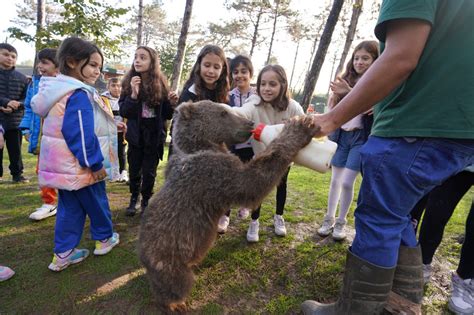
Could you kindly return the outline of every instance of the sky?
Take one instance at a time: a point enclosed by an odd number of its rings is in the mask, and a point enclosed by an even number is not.
[[[191,29],[196,22],[204,26],[210,22],[217,23],[230,18],[230,13],[225,9],[223,0],[194,0]],[[291,72],[296,49],[296,44],[290,41],[287,35],[282,32],[277,34],[272,51],[278,61],[285,69],[289,80]],[[338,60],[333,67],[335,57],[340,57],[339,49],[331,46],[320,74],[316,87],[315,93],[320,94],[327,93],[332,70],[337,66]],[[293,86],[303,84],[305,74],[308,68],[312,41],[304,41],[300,47],[293,80]],[[329,0],[292,0],[292,8],[302,12],[303,18],[309,23],[319,23],[319,21],[313,21],[312,17],[322,9]],[[2,16],[0,20],[0,38],[3,43],[8,35],[7,28],[14,25],[9,21],[16,17],[16,4],[23,0],[11,0],[2,2]],[[185,0],[162,0],[169,21],[181,18],[184,12]],[[27,44],[18,40],[8,39],[9,43],[15,46],[18,51],[18,64],[34,58],[34,48],[32,44]],[[270,38],[254,51],[252,60],[256,73],[263,67],[266,60]],[[358,26],[358,34],[360,39],[374,39],[373,33],[374,21],[364,22],[362,16]],[[138,0],[105,0],[120,6],[138,6]],[[363,15],[368,14],[369,8],[365,8]],[[144,0],[145,5],[153,0]],[[358,40],[354,40],[353,47],[357,44]],[[133,52],[129,53],[131,58]]]

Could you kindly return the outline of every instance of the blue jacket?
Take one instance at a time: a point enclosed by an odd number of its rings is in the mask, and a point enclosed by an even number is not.
[[[31,82],[28,87],[24,104],[25,108],[25,113],[19,127],[23,132],[23,134],[29,134],[30,136],[28,149],[28,153],[39,154],[40,149],[41,133],[41,117],[33,112],[31,108],[31,100],[33,96],[37,94],[40,80],[42,76],[34,75]]]

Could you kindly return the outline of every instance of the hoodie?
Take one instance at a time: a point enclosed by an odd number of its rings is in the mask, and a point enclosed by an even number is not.
[[[95,183],[92,174],[104,167],[110,179],[118,175],[117,142],[117,133],[115,123],[111,109],[104,103],[95,89],[74,78],[62,74],[55,77],[45,77],[41,78],[38,92],[31,101],[32,111],[44,118],[38,174],[40,186],[44,186],[67,190],[77,190]]]

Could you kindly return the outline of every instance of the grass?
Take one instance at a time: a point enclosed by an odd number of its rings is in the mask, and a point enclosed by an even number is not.
[[[272,219],[275,200],[274,192],[266,198],[262,208],[260,242],[255,244],[247,244],[245,236],[249,221],[236,219],[236,210],[231,213],[231,223],[227,233],[218,237],[215,246],[196,270],[196,283],[188,301],[194,314],[279,314],[298,313],[300,303],[309,298],[321,301],[334,301],[337,297],[341,284],[348,242],[334,243],[330,238],[322,239],[316,236],[317,223],[321,222],[325,212],[330,178],[330,174],[319,174],[294,165],[289,176],[287,205],[285,215],[289,232],[286,238],[277,237],[273,232]],[[108,255],[101,257],[92,257],[59,273],[54,273],[46,269],[52,257],[54,226],[54,218],[38,222],[28,221],[28,215],[41,204],[34,172],[36,157],[24,152],[25,174],[33,179],[30,184],[18,185],[10,183],[6,173],[0,187],[0,263],[11,267],[17,272],[13,278],[0,284],[0,314],[58,314],[62,313],[81,314],[156,314],[146,277],[137,257],[136,250],[139,217],[129,218],[124,216],[124,209],[128,203],[129,196],[127,186],[121,183],[107,184],[115,229],[121,236],[121,244]],[[455,269],[460,249],[457,239],[464,231],[464,226],[472,195],[472,190],[460,203],[446,229],[445,237],[436,256]],[[424,296],[440,295],[439,299],[428,299],[423,308],[426,313],[446,313],[446,292],[440,292],[436,286],[428,286]],[[81,247],[93,249],[94,244],[89,235],[89,226],[87,221]],[[162,184],[165,163],[161,163],[158,172],[156,190]],[[353,208],[349,216],[349,223],[353,225]],[[361,183],[358,177],[356,192]]]

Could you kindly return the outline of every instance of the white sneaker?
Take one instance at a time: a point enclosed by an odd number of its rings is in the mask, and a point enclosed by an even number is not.
[[[129,180],[128,172],[125,170],[123,170],[120,175],[120,182],[128,182]]]
[[[250,209],[246,208],[240,208],[238,211],[238,216],[240,219],[244,219],[248,217],[250,213]]]
[[[252,220],[249,226],[249,228],[247,232],[247,241],[250,242],[258,242],[259,240],[259,223],[258,219],[256,220]]]
[[[285,222],[282,216],[280,215],[274,215],[274,222],[275,234],[279,236],[285,236],[287,233],[285,225]]]
[[[335,219],[336,218],[332,217],[325,216],[323,222],[321,226],[317,231],[317,233],[321,236],[328,236],[333,230]]]
[[[222,234],[226,232],[230,221],[230,219],[228,216],[224,215],[222,216],[221,216],[218,222],[218,226],[217,231],[218,233]]]
[[[474,314],[474,279],[467,279],[463,280],[453,271],[452,278],[452,293],[448,304],[448,308],[456,314]]]
[[[432,273],[432,268],[431,264],[423,264],[423,268],[422,266],[423,272],[423,278],[424,284],[426,284],[430,282]]]
[[[347,221],[344,219],[337,218],[335,223],[332,235],[333,239],[337,241],[341,241],[345,239],[346,238],[346,234],[344,228],[346,224]]]
[[[57,211],[57,206],[55,205],[48,204],[44,204],[39,208],[37,208],[34,212],[30,214],[29,218],[32,220],[39,221],[51,216],[55,215]]]

